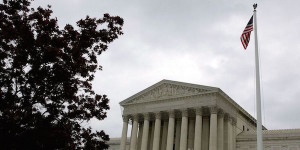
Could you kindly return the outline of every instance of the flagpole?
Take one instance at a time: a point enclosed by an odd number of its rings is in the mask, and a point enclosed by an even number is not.
[[[257,150],[263,150],[262,133],[262,123],[261,106],[261,98],[260,81],[259,63],[258,45],[257,34],[257,25],[256,12],[257,4],[255,4],[253,5],[254,9],[254,15],[253,13],[254,19],[254,25],[255,43],[255,58],[256,76],[256,96],[257,114]]]

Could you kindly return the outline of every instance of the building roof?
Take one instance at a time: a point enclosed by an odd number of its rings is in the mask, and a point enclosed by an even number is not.
[[[282,129],[278,130],[263,130],[263,136],[264,140],[284,139],[299,139],[300,137],[300,129]],[[256,141],[256,131],[245,131],[237,135],[237,140],[240,141],[252,141],[250,140]]]

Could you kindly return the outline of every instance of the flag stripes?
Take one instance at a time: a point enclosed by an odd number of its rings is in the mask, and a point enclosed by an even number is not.
[[[242,44],[245,50],[246,50],[247,47],[250,40],[251,31],[253,31],[253,16],[252,16],[244,30],[242,34],[240,39],[241,39]]]

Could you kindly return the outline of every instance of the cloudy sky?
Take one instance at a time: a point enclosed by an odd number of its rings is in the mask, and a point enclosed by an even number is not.
[[[55,0],[35,0],[34,6],[50,4],[59,21],[59,25],[63,26],[67,23],[74,25],[76,21],[88,15],[92,17],[102,17],[104,13],[121,16],[124,20],[124,34],[110,45],[109,50],[99,57],[100,62],[103,67],[103,71],[97,72],[93,87],[98,94],[107,94],[110,99],[110,108],[107,119],[101,121],[92,121],[91,126],[96,130],[104,129],[112,137],[120,137],[122,126],[121,111],[119,102],[140,91],[164,79],[174,80],[184,82],[219,87],[240,105],[255,117],[255,91],[254,68],[254,38],[253,33],[248,49],[244,51],[240,42],[240,36],[253,12],[253,0],[140,0],[65,0],[61,1]],[[279,129],[300,128],[299,110],[300,102],[300,67],[300,27],[300,0],[280,0],[264,1],[260,0],[258,4],[258,35],[261,60],[263,111],[263,124],[269,129]]]

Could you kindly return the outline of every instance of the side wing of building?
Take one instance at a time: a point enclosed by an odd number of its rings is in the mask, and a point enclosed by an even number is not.
[[[300,150],[300,129],[283,129],[281,130],[267,130],[263,131],[263,142],[264,150]],[[237,145],[236,144],[237,150],[256,150],[256,132],[244,132],[240,134],[238,134],[236,139]]]

